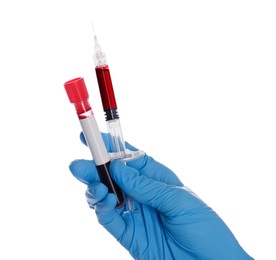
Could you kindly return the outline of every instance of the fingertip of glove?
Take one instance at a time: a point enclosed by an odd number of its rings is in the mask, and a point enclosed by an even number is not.
[[[132,186],[132,183],[135,182],[136,178],[139,174],[139,172],[134,168],[128,166],[123,162],[119,160],[115,160],[117,161],[112,162],[110,170],[111,175],[114,180],[123,190],[128,191],[129,191],[129,187]]]
[[[69,168],[72,174],[74,175],[76,168],[77,165],[79,160],[75,160],[73,161],[69,164]]]
[[[112,159],[111,165],[113,166],[117,166],[124,165],[124,164],[121,160],[117,159],[113,160]]]
[[[117,184],[121,182],[121,178],[124,173],[126,169],[125,168],[127,167],[122,161],[118,160],[113,160],[110,165],[110,172],[112,177],[117,183]]]
[[[87,145],[85,137],[82,131],[80,134],[80,138],[81,142],[85,145]]]
[[[110,169],[112,170],[116,170],[118,167],[118,169],[125,166],[125,165],[122,161],[118,160],[113,160],[110,165]]]
[[[72,161],[69,166],[69,169],[73,176],[80,181],[85,184],[89,184],[90,183],[80,177],[79,174],[80,174],[80,170],[79,170],[84,160],[77,160],[79,159]]]
[[[138,151],[138,149],[132,145],[127,142],[125,142],[126,148],[127,148],[132,151]]]

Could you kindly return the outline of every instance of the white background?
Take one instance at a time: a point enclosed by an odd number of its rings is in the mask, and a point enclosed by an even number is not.
[[[101,130],[106,131],[93,64],[93,37],[90,23],[92,19],[101,45],[106,53],[110,67],[125,139],[154,157],[175,171],[182,181],[218,212],[231,229],[245,250],[257,259],[275,259],[275,220],[276,126],[275,122],[276,16],[275,1],[171,1],[82,0],[14,1],[2,0],[0,6],[1,129],[0,141],[1,157],[0,188],[0,259],[100,259],[131,259],[127,251],[98,224],[93,211],[88,208],[84,196],[85,186],[74,179],[68,169],[70,161],[77,158],[90,158],[89,151],[78,140],[80,128],[73,106],[69,103],[62,83],[78,76],[84,77],[90,93],[92,106]]]

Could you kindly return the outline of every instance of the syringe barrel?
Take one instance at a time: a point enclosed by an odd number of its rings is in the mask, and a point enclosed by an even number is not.
[[[105,65],[101,66],[96,66],[96,74],[98,82],[99,89],[101,97],[103,109],[107,116],[107,113],[111,110],[117,110],[117,107],[116,100],[113,88],[110,72],[108,65]],[[113,116],[118,116],[119,115],[113,114],[112,118],[106,118],[106,120],[112,119],[116,119],[117,118],[113,118]]]
[[[90,150],[96,166],[100,180],[108,187],[108,192],[113,193],[117,196],[117,203],[116,207],[121,207],[124,203],[124,196],[122,192],[115,182],[112,180],[109,169],[110,163],[110,159],[103,140],[94,115],[91,107],[88,100],[89,96],[84,82],[83,78],[77,78],[72,80],[68,81],[64,84],[65,89],[69,98],[70,102],[74,104],[87,144]]]
[[[96,66],[96,72],[102,103],[103,109],[105,113],[106,120],[109,133],[111,148],[111,152],[115,154],[115,158],[125,158],[125,143],[124,141],[120,123],[116,100],[111,79],[110,72],[108,65],[104,65],[102,66]]]
[[[111,152],[114,153],[116,159],[117,158],[123,158],[126,156],[125,151],[126,153],[125,149],[126,149],[124,140],[119,119],[115,119],[107,121],[107,126],[109,134],[109,142],[111,146]]]

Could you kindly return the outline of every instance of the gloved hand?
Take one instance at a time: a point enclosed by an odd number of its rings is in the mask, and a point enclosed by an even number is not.
[[[89,205],[94,208],[99,222],[128,250],[134,259],[147,259],[151,260],[160,259],[168,260],[173,259],[179,260],[200,259],[223,260],[233,259],[237,260],[252,259],[241,247],[229,229],[219,216],[195,194],[181,183],[177,176],[170,169],[146,155],[126,164],[120,161],[116,160],[111,163],[110,169],[112,177],[124,192],[135,200],[138,207],[137,211],[125,214],[123,208],[115,209],[116,201],[115,195],[107,192],[107,188],[100,181],[93,161],[77,160],[71,163],[70,170],[77,179],[88,185],[86,195]],[[136,150],[130,144],[125,145],[131,150]],[[103,135],[106,144],[108,149],[107,135]]]

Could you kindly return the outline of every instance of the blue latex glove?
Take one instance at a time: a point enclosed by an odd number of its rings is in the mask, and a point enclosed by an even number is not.
[[[110,170],[112,177],[124,192],[135,200],[139,211],[124,214],[124,208],[115,209],[116,199],[114,195],[107,192],[107,188],[100,181],[93,161],[77,160],[70,165],[70,170],[77,179],[88,185],[86,195],[89,205],[94,208],[99,222],[127,249],[134,259],[161,260],[179,259],[184,260],[197,259],[224,260],[233,259],[237,260],[252,259],[241,247],[229,229],[219,216],[195,194],[181,183],[177,176],[170,169],[146,155],[125,165],[122,161],[112,161]],[[136,149],[126,144],[131,151]],[[103,135],[107,145],[107,136]]]

